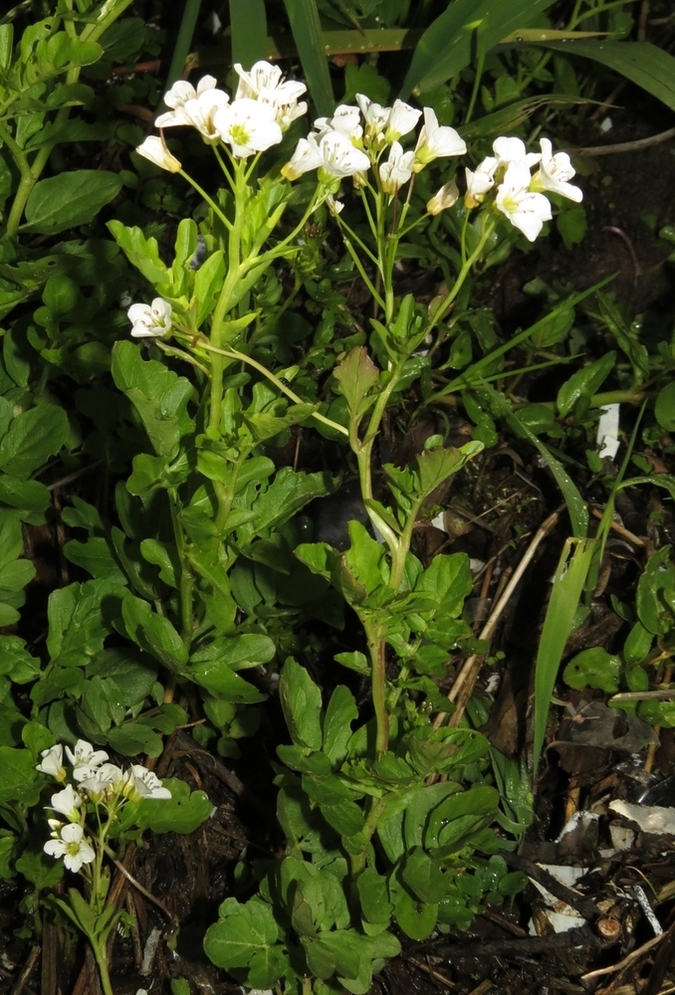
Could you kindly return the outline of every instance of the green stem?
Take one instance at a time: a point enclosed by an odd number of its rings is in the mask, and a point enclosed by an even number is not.
[[[251,366],[273,383],[283,393],[296,403],[300,404],[307,403],[284,384],[270,371],[251,357],[236,350],[219,349],[202,339],[199,343],[200,347],[211,353],[239,361]],[[321,422],[332,429],[348,437],[350,432],[342,425],[315,411],[311,416],[316,420]]]
[[[105,995],[114,995],[109,973],[107,954],[106,948],[107,944],[105,940],[101,943],[95,942],[93,938],[89,937],[90,944],[98,967],[102,988]]]
[[[168,488],[168,494],[172,524],[180,566],[179,592],[181,621],[181,637],[186,648],[189,649],[192,640],[193,624],[193,592],[194,580],[187,556],[185,537],[179,517],[179,501],[176,488]]]
[[[375,747],[377,758],[381,757],[387,750],[389,738],[389,718],[386,707],[385,684],[385,662],[386,642],[378,626],[372,629],[368,619],[362,619],[366,632],[371,663],[371,681],[372,697],[376,723],[376,740]]]
[[[377,828],[379,821],[387,803],[386,797],[381,798],[371,797],[370,800],[368,813],[362,830],[362,834],[369,843]],[[368,848],[366,847],[358,853],[351,856],[351,862],[352,878],[355,880],[362,872],[366,866]]]
[[[232,229],[232,224],[212,198],[204,191],[202,187],[185,172],[181,168],[178,172],[200,195],[224,224],[228,231]]]

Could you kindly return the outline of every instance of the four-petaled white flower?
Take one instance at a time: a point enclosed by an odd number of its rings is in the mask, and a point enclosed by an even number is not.
[[[430,215],[435,216],[455,205],[459,196],[459,192],[456,181],[453,179],[442,186],[432,198],[426,203],[426,210]]]
[[[216,121],[217,115],[229,106],[229,97],[224,91],[217,89],[211,89],[205,91],[194,99],[187,101],[183,108],[183,113],[188,119],[189,123],[199,131],[205,141],[211,144],[215,144],[222,139]]]
[[[142,765],[135,764],[126,772],[124,794],[132,800],[138,801],[144,798],[163,799],[168,799],[172,798],[170,789],[163,786],[159,778],[151,771]]]
[[[323,159],[316,142],[316,136],[310,135],[308,139],[303,138],[299,139],[291,159],[281,168],[281,175],[290,181],[296,180],[305,173],[317,169],[322,164]]]
[[[522,160],[530,167],[538,163],[541,157],[539,153],[527,153],[526,147],[524,143],[520,138],[514,137],[502,137],[496,139],[493,143],[493,149],[495,156],[500,164],[507,164],[513,161]]]
[[[203,94],[216,88],[216,79],[208,74],[200,80],[196,89],[188,82],[184,80],[177,80],[164,97],[164,102],[171,110],[160,115],[155,121],[156,127],[163,128],[193,124],[192,120],[185,111],[185,105],[190,101],[196,100]],[[226,100],[230,98],[221,90]]]
[[[379,173],[383,191],[390,195],[396,194],[402,185],[411,179],[413,162],[415,155],[415,151],[404,152],[402,146],[398,141],[394,141],[391,146],[388,161],[379,165]]]
[[[551,220],[552,216],[550,202],[543,194],[528,190],[531,179],[530,169],[525,161],[519,159],[510,162],[498,190],[495,205],[498,210],[505,215],[512,224],[522,232],[529,241],[534,241],[538,236],[545,221]]]
[[[398,140],[402,136],[406,135],[416,127],[422,112],[412,107],[399,99],[396,99],[391,109],[387,128],[385,132],[385,142],[390,142]]]
[[[552,154],[552,142],[544,137],[540,142],[541,149],[540,168],[533,176],[530,189],[537,192],[546,191],[556,193],[578,203],[583,199],[583,193],[581,189],[568,182],[575,174],[575,170],[567,153],[563,152]]]
[[[76,769],[74,774],[80,782],[80,788],[86,791],[93,801],[99,801],[121,793],[125,776],[124,770],[112,763],[105,763],[99,766],[88,768],[84,766]]]
[[[36,767],[37,770],[52,777],[59,782],[65,780],[66,776],[66,771],[63,765],[63,746],[59,743],[50,748],[42,751],[41,752],[42,761]]]
[[[467,207],[475,207],[484,200],[486,195],[492,188],[495,182],[495,174],[499,161],[494,157],[486,157],[477,167],[475,171],[465,168],[467,190],[465,201]]]
[[[70,762],[74,767],[84,765],[95,767],[109,760],[108,754],[103,750],[95,750],[92,744],[82,739],[78,739],[72,752],[68,746],[65,747],[66,754]]]
[[[79,814],[78,810],[82,804],[82,795],[74,789],[72,785],[68,784],[63,790],[51,796],[51,800],[50,807],[56,811],[64,815],[72,822],[79,821]]]
[[[181,162],[169,151],[163,139],[157,136],[147,136],[141,145],[137,146],[136,152],[160,168],[176,174],[181,170],[182,166]]]
[[[238,158],[244,158],[267,149],[282,141],[282,129],[275,119],[275,108],[250,98],[240,98],[219,110],[215,118],[215,123],[220,139],[231,146],[232,155]]]
[[[276,122],[285,131],[295,119],[306,113],[307,103],[297,101],[306,91],[306,85],[300,81],[284,80],[280,68],[264,61],[259,61],[246,73],[240,64],[235,64],[234,68],[240,77],[235,100],[245,98],[257,101],[273,108]]]
[[[71,822],[60,830],[60,838],[47,841],[43,848],[47,854],[56,858],[63,857],[65,866],[69,870],[76,872],[85,864],[93,862],[95,858],[95,853],[89,841],[85,836],[82,826]]]
[[[131,333],[132,337],[145,337],[158,338],[167,334],[172,327],[171,318],[171,305],[162,298],[155,298],[151,305],[136,303],[128,309],[127,315],[133,326]]]
[[[423,111],[424,115],[424,124],[420,132],[415,150],[415,162],[413,166],[413,172],[419,172],[430,162],[440,157],[458,156],[466,153],[467,149],[466,144],[456,130],[448,126],[439,126],[436,114],[431,108],[425,107]]]
[[[337,131],[349,137],[352,142],[356,144],[360,143],[363,135],[363,130],[359,108],[352,105],[339,105],[331,118],[326,117],[315,119],[314,126],[319,136],[331,131]]]

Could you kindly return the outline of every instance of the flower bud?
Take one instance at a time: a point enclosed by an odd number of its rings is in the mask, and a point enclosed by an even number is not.
[[[452,207],[457,201],[459,194],[458,187],[454,179],[453,179],[440,188],[437,192],[427,203],[426,207],[427,211],[430,215],[435,216]]]

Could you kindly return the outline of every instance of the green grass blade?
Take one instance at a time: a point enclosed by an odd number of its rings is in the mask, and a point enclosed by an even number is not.
[[[515,412],[509,411],[506,415],[507,420],[512,428],[520,435],[528,440],[540,453],[546,463],[563,495],[570,519],[573,533],[576,538],[581,539],[587,536],[589,521],[589,513],[585,502],[580,492],[559,461],[548,448],[518,417]]]
[[[189,54],[200,9],[201,0],[186,0],[179,30],[171,61],[167,78],[165,84],[165,90],[169,90],[175,81],[182,78],[185,65]],[[168,110],[167,106],[162,102],[158,110]]]
[[[335,108],[335,103],[316,0],[284,0],[286,9],[302,66],[309,93],[319,116],[330,116]]]
[[[451,78],[474,60],[476,41],[479,34],[481,50],[487,51],[519,28],[523,28],[551,5],[551,0],[489,0],[455,0],[426,30],[419,41],[401,91],[402,98],[406,99],[411,92],[419,93],[431,89]]]
[[[240,63],[247,72],[255,62],[266,58],[267,40],[267,20],[264,0],[229,0],[231,31],[232,57],[232,63]]]
[[[544,741],[550,702],[566,643],[572,631],[574,617],[592,560],[596,539],[573,540],[566,539],[556,572],[537,654],[535,680],[533,755],[533,772],[535,777]]]
[[[662,49],[652,44],[643,42],[587,41],[576,41],[571,43],[553,42],[543,42],[544,47],[551,48],[567,56],[578,55],[598,62],[616,71],[660,100],[671,109],[675,111],[675,58]]]

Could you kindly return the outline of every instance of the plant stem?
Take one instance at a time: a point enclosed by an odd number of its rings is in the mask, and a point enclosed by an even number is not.
[[[383,632],[379,626],[373,626],[367,617],[361,617],[366,633],[371,663],[371,675],[372,697],[376,721],[376,742],[375,746],[377,757],[381,756],[387,751],[389,736],[389,718],[386,707],[385,688],[385,654],[386,646]]]

